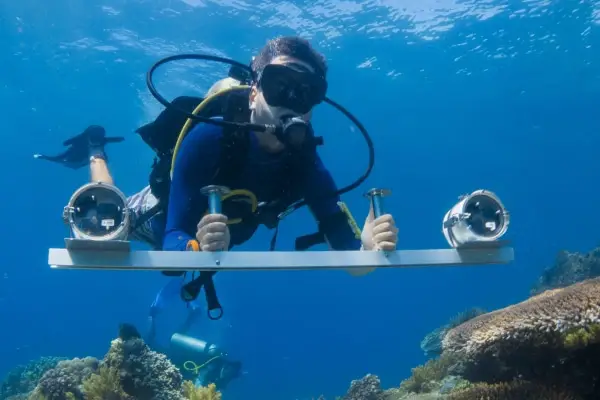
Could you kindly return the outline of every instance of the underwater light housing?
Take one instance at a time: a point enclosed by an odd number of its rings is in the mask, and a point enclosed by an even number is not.
[[[444,235],[449,245],[455,248],[477,242],[490,242],[498,240],[506,233],[510,220],[510,215],[498,197],[492,192],[485,190],[477,190],[470,194],[461,196],[458,201],[445,215],[443,220],[442,229]]]
[[[63,221],[69,225],[73,237],[77,239],[96,241],[116,241],[126,239],[129,232],[131,220],[130,211],[126,205],[126,198],[122,192],[113,185],[99,182],[95,182],[84,185],[75,191],[63,211]]]

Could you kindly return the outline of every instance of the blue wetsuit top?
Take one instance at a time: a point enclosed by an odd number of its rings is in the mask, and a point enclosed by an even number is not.
[[[202,123],[195,126],[184,138],[176,158],[172,177],[163,250],[168,251],[185,250],[189,240],[194,239],[198,223],[208,209],[208,199],[199,191],[202,187],[213,184],[212,180],[217,172],[221,151],[222,127]],[[272,154],[264,152],[259,148],[256,137],[251,133],[249,150],[245,166],[233,189],[245,189],[254,193],[259,202],[268,202],[276,199],[281,192],[282,185],[289,181],[284,154]],[[316,220],[320,222],[339,212],[338,197],[319,197],[320,193],[336,191],[335,183],[318,156],[316,162],[310,166],[311,170],[303,172],[304,178],[300,188],[295,182],[295,189],[300,197],[305,199]],[[323,224],[323,232],[331,247],[336,250],[358,250],[361,244],[350,225],[342,219],[337,219],[337,223]],[[246,224],[242,223],[230,225],[231,243],[240,244],[251,237],[256,228],[255,224]]]

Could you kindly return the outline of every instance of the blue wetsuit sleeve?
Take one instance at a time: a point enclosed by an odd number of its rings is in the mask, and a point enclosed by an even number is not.
[[[201,194],[200,189],[210,183],[216,172],[221,149],[222,129],[217,126],[201,123],[189,132],[182,142],[175,161],[171,182],[166,227],[163,242],[163,250],[170,251],[176,250],[185,251],[188,241],[195,238],[197,224],[207,210],[208,204],[207,197]]]
[[[324,165],[321,159],[317,156],[313,165],[310,169],[306,171],[305,180],[303,183],[303,194],[309,208],[319,224],[331,248],[335,250],[358,250],[361,246],[361,242],[352,228],[345,218],[330,218],[333,216],[340,213],[341,210],[338,204],[340,200],[339,196],[331,197],[322,197],[324,193],[331,193],[338,190],[336,185],[331,175]]]

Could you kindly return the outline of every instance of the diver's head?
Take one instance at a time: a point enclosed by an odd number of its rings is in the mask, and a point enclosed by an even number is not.
[[[256,77],[256,81],[251,90],[250,96],[251,122],[256,124],[275,125],[283,125],[285,121],[295,117],[300,118],[307,122],[311,119],[312,108],[324,100],[327,89],[327,83],[326,79],[327,67],[324,56],[313,49],[309,42],[298,37],[281,37],[269,41],[252,62],[252,69]],[[261,133],[259,140],[263,146],[274,151],[281,151],[284,146],[274,135]]]

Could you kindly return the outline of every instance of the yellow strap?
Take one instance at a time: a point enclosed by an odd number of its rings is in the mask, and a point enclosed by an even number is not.
[[[361,238],[361,231],[349,209],[345,203],[341,201],[340,201],[336,203],[342,212],[343,212],[347,215],[348,223],[352,229],[355,235],[356,240]]]

